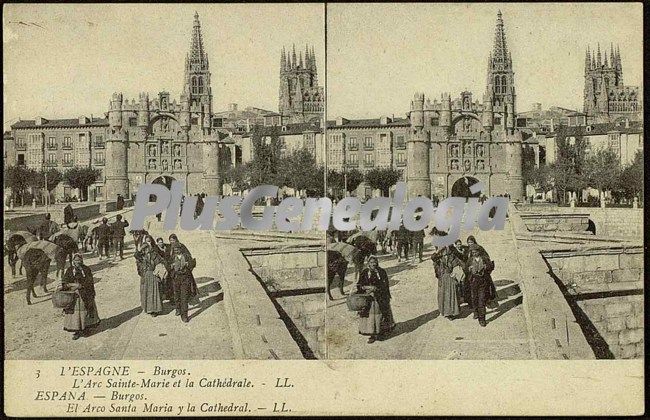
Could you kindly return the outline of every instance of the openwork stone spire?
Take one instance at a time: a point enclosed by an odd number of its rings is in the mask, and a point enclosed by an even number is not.
[[[497,19],[495,33],[494,46],[492,55],[492,59],[496,62],[504,63],[508,63],[509,55],[508,53],[503,20],[501,11],[499,10],[497,15]]]
[[[199,16],[197,12],[195,12],[192,36],[189,55],[189,64],[193,70],[207,70],[208,62],[207,54],[204,52],[203,45],[200,21],[199,20]]]

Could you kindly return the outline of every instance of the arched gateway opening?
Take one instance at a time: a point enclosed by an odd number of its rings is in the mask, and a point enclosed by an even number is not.
[[[465,176],[455,181],[452,187],[450,196],[454,197],[458,197],[471,198],[469,197],[479,198],[482,192],[472,193],[470,187],[479,182],[479,180],[473,177]]]
[[[167,175],[163,175],[156,178],[152,181],[152,184],[156,184],[165,186],[166,188],[171,190],[171,186],[173,181],[176,179],[172,177]],[[152,196],[150,196],[149,200],[150,202],[154,201]]]

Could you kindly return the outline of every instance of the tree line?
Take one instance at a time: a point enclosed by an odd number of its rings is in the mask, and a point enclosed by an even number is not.
[[[534,186],[545,194],[550,191],[554,192],[559,204],[567,204],[567,193],[575,193],[579,196],[582,191],[588,188],[593,188],[599,192],[599,197],[590,197],[591,205],[599,205],[603,192],[610,192],[613,201],[617,203],[630,202],[636,197],[639,201],[643,202],[643,152],[639,150],[631,164],[624,167],[620,164],[620,159],[617,153],[609,149],[598,149],[591,152],[588,140],[580,136],[569,137],[559,132],[556,144],[556,160],[550,164],[541,164],[536,168],[531,149],[526,149],[523,158],[523,177],[526,184]]]
[[[294,189],[298,194],[302,193],[309,197],[322,197],[325,193],[324,189],[325,179],[323,166],[318,164],[310,151],[303,148],[287,151],[284,147],[279,129],[268,129],[267,133],[263,135],[259,127],[254,127],[251,136],[253,148],[253,155],[251,160],[241,165],[228,168],[224,170],[224,180],[236,191],[245,191],[260,185],[267,184]],[[364,174],[355,168],[344,172],[329,170],[327,174],[327,185],[331,198],[339,199],[345,196],[345,188],[349,194],[356,190],[361,183],[365,182],[373,189],[377,189],[387,196],[391,187],[395,185],[401,177],[401,171],[390,168],[374,168]]]
[[[88,198],[88,187],[97,182],[101,174],[100,170],[87,167],[72,167],[63,172],[55,168],[42,169],[38,171],[34,169],[22,165],[10,166],[4,168],[4,182],[5,188],[11,188],[11,197],[17,205],[30,205],[32,200],[40,196],[46,190],[49,195],[60,183],[64,181],[72,188],[76,188],[80,189],[82,195],[80,199],[85,202]],[[47,178],[47,185],[44,184]]]

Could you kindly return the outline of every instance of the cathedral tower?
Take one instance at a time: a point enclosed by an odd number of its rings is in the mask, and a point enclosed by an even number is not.
[[[192,113],[200,114],[202,123],[210,120],[212,109],[212,94],[210,84],[210,76],[208,56],[204,51],[199,14],[195,12],[190,50],[186,57],[183,94],[187,97]]]
[[[514,73],[512,65],[512,58],[507,46],[503,20],[501,11],[498,11],[497,18],[493,50],[490,55],[488,60],[487,77],[487,95],[492,104],[493,112],[498,113],[502,115],[501,121],[503,127],[507,128],[510,133],[514,130],[515,124],[515,103],[516,96],[514,82]]]
[[[323,89],[318,84],[316,59],[313,47],[306,46],[304,53],[297,54],[295,44],[290,54],[284,47],[281,52],[279,99],[279,113],[293,123],[307,122],[315,119],[319,120],[323,117],[324,108]]]
[[[599,43],[596,50],[592,51],[588,45],[585,55],[585,67],[584,76],[585,80],[584,91],[584,101],[583,112],[597,122],[608,122],[619,117],[628,117],[634,119],[640,119],[642,111],[638,87],[624,86],[622,74],[622,65],[619,47],[614,48],[613,44],[610,45],[609,58],[606,48],[602,53]]]

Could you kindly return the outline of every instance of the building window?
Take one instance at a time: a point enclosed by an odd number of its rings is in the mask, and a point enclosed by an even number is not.
[[[17,150],[26,150],[26,146],[25,139],[23,138],[16,138],[16,142],[15,146]]]
[[[198,85],[196,76],[193,76],[191,79],[191,90],[193,94],[196,94],[198,89]]]
[[[400,152],[398,153],[397,154],[397,166],[405,166],[406,164],[405,153],[401,152]]]
[[[49,166],[56,166],[56,155],[55,153],[51,153],[49,154],[48,155],[47,162]]]
[[[97,148],[104,148],[105,146],[103,135],[96,135],[94,141],[94,147]]]
[[[137,126],[137,117],[129,117],[129,125],[130,127],[134,127]]]
[[[355,153],[349,155],[349,165],[352,166],[358,166],[358,155]]]
[[[358,141],[356,137],[350,137],[349,142],[349,150],[358,150]]]
[[[104,152],[97,152],[96,151],[95,156],[94,164],[99,165],[104,165],[105,163]]]
[[[374,166],[374,159],[372,154],[365,154],[364,157],[364,166]]]
[[[17,165],[20,166],[25,166],[25,155],[21,153],[17,155]]]
[[[62,148],[65,149],[72,149],[72,144],[71,137],[67,136],[69,137],[64,137],[63,142]]]
[[[406,148],[406,144],[405,141],[404,136],[396,136],[396,148],[401,149],[402,149]]]
[[[57,147],[56,137],[49,137],[48,140],[48,149],[53,150],[55,150]]]
[[[373,148],[373,138],[371,137],[365,137],[364,140],[364,148],[368,150],[372,150]]]
[[[66,166],[72,166],[73,164],[71,153],[64,153],[63,160],[63,165]]]

